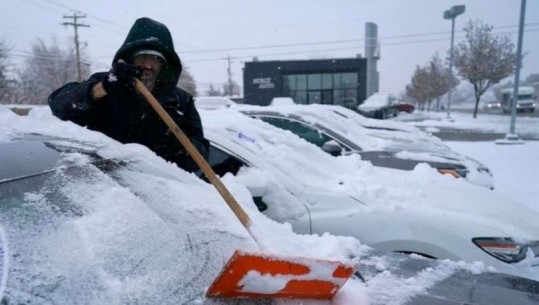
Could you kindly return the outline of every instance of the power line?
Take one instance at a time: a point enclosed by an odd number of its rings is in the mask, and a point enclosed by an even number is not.
[[[344,40],[340,40],[322,41],[314,42],[296,43],[288,44],[266,45],[252,46],[221,49],[209,49],[203,50],[183,51],[182,54],[208,53],[233,51],[246,50],[258,49],[279,48],[292,47],[314,45],[334,44],[339,43],[364,42],[366,39],[348,39]],[[444,32],[435,32],[427,33],[411,34],[401,35],[387,36],[383,36],[378,38],[379,40],[396,39],[416,37],[446,35],[451,33],[444,30]],[[496,28],[510,28],[517,27],[519,26],[504,26]],[[531,23],[526,26],[532,26],[539,25],[539,23]],[[464,33],[464,31],[459,31],[455,33]]]
[[[345,51],[346,50],[357,50],[361,47],[345,47],[343,48],[320,49],[314,50],[307,50],[286,52],[274,53],[261,54],[251,55],[237,56],[229,57],[232,59],[236,59],[257,57],[276,56],[289,55],[310,53],[317,52]],[[389,46],[393,46],[424,43],[439,41],[447,41],[447,38],[438,38],[436,39],[431,39],[411,41],[390,43],[384,43],[380,45],[384,47]],[[218,61],[227,60],[227,58],[219,57],[217,58],[211,58],[195,60],[190,60],[185,62],[199,62]],[[525,32],[532,32],[539,31],[539,29],[534,29],[530,30],[526,30]],[[514,34],[511,32],[505,32],[503,33],[497,33],[500,34]],[[457,37],[460,39],[465,38],[462,36]]]
[[[122,26],[102,18],[87,14],[86,15],[90,18],[95,19],[104,23],[120,28],[124,30],[129,30],[129,28]],[[74,11],[79,11],[75,9],[57,2],[50,0],[43,0],[45,1],[52,4],[62,8]]]

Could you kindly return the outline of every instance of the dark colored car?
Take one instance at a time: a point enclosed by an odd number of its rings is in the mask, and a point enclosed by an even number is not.
[[[399,111],[402,112],[413,113],[415,109],[415,106],[413,104],[405,102],[400,102],[398,103],[399,107]]]
[[[398,116],[399,112],[399,105],[396,98],[392,95],[385,94],[375,93],[368,98],[361,104],[357,107],[357,111],[361,114],[367,117],[378,119],[385,119]]]
[[[253,242],[223,228],[229,225],[231,220],[215,214],[208,220],[202,219],[197,209],[202,208],[201,201],[215,202],[220,198],[189,198],[194,193],[211,194],[197,189],[211,187],[197,179],[156,157],[152,162],[133,151],[121,158],[104,159],[102,147],[71,140],[33,135],[24,135],[13,141],[0,143],[0,236],[3,243],[0,248],[1,289],[0,294],[1,304],[253,304],[273,304],[272,300],[244,300],[206,299],[205,291],[236,248],[257,250]],[[118,156],[118,148],[106,147],[112,155]]]

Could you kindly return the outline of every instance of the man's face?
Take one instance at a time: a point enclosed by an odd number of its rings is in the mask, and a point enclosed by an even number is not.
[[[152,90],[159,74],[164,65],[164,63],[162,59],[155,55],[145,54],[141,54],[136,56],[133,60],[133,65],[143,68],[143,77],[142,81],[146,87],[150,90]]]

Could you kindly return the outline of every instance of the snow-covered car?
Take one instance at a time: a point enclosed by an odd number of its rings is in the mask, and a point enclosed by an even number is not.
[[[396,97],[390,94],[375,93],[369,97],[362,103],[357,107],[357,111],[363,115],[367,117],[378,119],[386,119],[390,117],[394,117],[398,116],[399,112],[399,105]]]
[[[337,155],[357,153],[364,160],[370,161],[375,166],[406,170],[413,170],[418,164],[426,163],[443,174],[447,174],[457,178],[464,178],[470,183],[490,189],[494,188],[492,175],[489,169],[481,163],[466,156],[453,151],[439,139],[422,132],[409,132],[396,130],[364,129],[353,115],[347,114],[344,107],[324,105],[297,105],[280,107],[270,106],[243,106],[237,109],[243,113],[263,120],[277,127],[288,130],[316,145],[326,152],[335,156]]]
[[[440,139],[412,125],[397,121],[388,120],[382,121],[365,117],[348,108],[336,105],[316,105],[311,108],[325,108],[365,128],[364,132],[375,137],[388,138],[395,140],[398,139],[405,138],[409,141],[413,140],[416,141],[426,141],[431,143],[436,146],[440,146],[447,147]],[[387,132],[389,131],[395,131],[393,132]]]
[[[204,109],[213,109],[226,108],[233,107],[237,104],[234,101],[226,97],[216,96],[205,96],[201,97],[197,97],[194,99],[196,107]]]
[[[272,221],[259,212],[246,188],[232,180],[222,179],[256,226],[258,243],[250,236],[212,186],[197,177],[158,157],[146,147],[135,144],[123,145],[101,134],[53,117],[47,109],[41,112],[33,109],[28,117],[20,117],[8,110],[0,112],[0,259],[0,299],[2,304],[261,304],[275,304],[272,300],[241,300],[205,298],[206,291],[236,249],[269,254],[278,253],[311,257],[313,247],[320,249],[315,257],[342,260],[362,253],[364,246],[351,237],[295,235],[289,227]],[[357,302],[357,293],[351,295],[350,291],[361,289],[361,282],[355,278],[348,281],[337,296]]]
[[[295,134],[272,126],[260,120],[253,119],[231,110],[201,111],[206,136],[212,143],[210,157],[212,165],[220,175],[231,173],[246,185],[262,210],[271,218],[291,223],[297,233],[328,233],[357,237],[361,242],[384,251],[415,253],[432,258],[483,262],[502,272],[539,280],[539,232],[537,224],[537,213],[507,199],[463,181],[440,175],[428,165],[420,166],[409,172],[385,168],[375,167],[353,155],[334,157],[327,155],[315,146],[299,138]],[[282,202],[290,203],[284,207]]]

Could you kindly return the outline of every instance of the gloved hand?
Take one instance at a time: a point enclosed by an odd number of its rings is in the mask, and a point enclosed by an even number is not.
[[[143,76],[143,72],[142,68],[129,64],[120,62],[112,64],[112,67],[107,74],[103,77],[102,82],[103,87],[105,91],[109,94],[113,93],[118,94],[124,94],[134,92],[135,88],[135,82],[134,77],[139,79]]]

